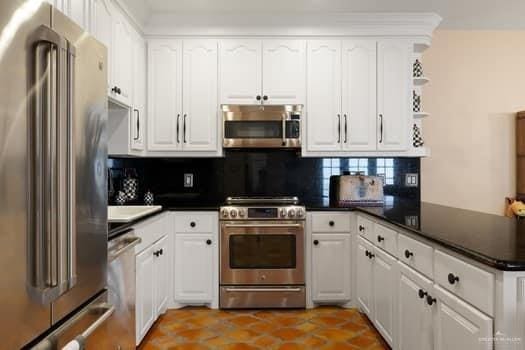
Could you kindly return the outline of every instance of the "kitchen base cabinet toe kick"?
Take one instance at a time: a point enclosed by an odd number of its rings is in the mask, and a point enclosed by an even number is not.
[[[442,245],[413,233],[394,226],[385,221],[358,211],[308,212],[306,242],[308,307],[322,304],[339,305],[358,308],[368,318],[392,349],[407,350],[472,350],[476,349],[515,350],[525,350],[525,271],[502,271],[468,258]]]

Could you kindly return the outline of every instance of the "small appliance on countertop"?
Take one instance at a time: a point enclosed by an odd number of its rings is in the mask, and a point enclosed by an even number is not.
[[[330,203],[335,206],[343,207],[354,206],[384,206],[384,192],[383,190],[384,180],[382,176],[367,176],[360,173],[352,174],[349,172],[344,172],[343,175],[333,176],[330,177]]]

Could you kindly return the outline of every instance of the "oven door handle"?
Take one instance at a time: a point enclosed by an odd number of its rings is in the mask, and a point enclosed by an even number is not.
[[[300,292],[303,290],[300,288],[225,288],[226,292]]]
[[[222,227],[229,228],[279,228],[300,228],[305,227],[301,224],[226,224]]]

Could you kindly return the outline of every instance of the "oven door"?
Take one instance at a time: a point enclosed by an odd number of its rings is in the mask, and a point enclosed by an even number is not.
[[[221,222],[221,272],[220,279],[222,285],[299,285],[304,284],[304,223],[291,221],[251,221],[247,222]]]

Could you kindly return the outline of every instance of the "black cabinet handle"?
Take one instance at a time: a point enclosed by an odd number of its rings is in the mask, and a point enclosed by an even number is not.
[[[449,273],[448,276],[448,282],[453,285],[454,284],[457,282],[459,282],[459,277],[454,275],[455,274]]]
[[[264,101],[267,101],[268,100],[268,96],[266,95],[264,95],[263,98]]]
[[[158,252],[160,251],[157,251],[153,252],[153,255],[157,257],[158,257],[160,253]]]
[[[256,98],[257,101],[260,101],[261,100],[261,96],[259,95],[257,95]]]
[[[319,243],[319,241],[318,240],[314,240],[313,243],[313,244],[317,246]]]
[[[196,223],[195,222],[191,222],[190,225],[192,228],[196,227]]]
[[[121,92],[121,89],[119,87],[118,89],[118,93],[120,96]]]
[[[111,91],[115,93],[118,93],[118,86],[117,88],[116,86],[112,88]]]
[[[159,254],[162,255],[163,255],[163,249],[160,249]]]
[[[419,289],[418,294],[419,298],[423,299],[426,295],[427,297],[427,291],[426,293],[423,289]]]
[[[431,296],[432,295],[427,295],[426,298],[427,304],[431,306],[436,302],[436,299]]]
[[[359,225],[359,231],[362,232],[365,230],[365,227],[361,225]]]
[[[184,114],[183,119],[183,141],[184,143],[188,142],[186,140],[186,120],[187,116],[188,115]]]
[[[206,244],[209,245],[213,244],[212,243],[212,240],[208,239],[207,241],[206,239]]]
[[[371,259],[375,257],[375,253],[374,255],[371,251],[369,254],[369,259]]]
[[[377,241],[380,243],[385,240],[385,238],[379,235],[377,237]]]
[[[329,226],[333,227],[335,224],[335,222],[333,221],[329,221]]]
[[[338,121],[338,141],[336,142],[341,143],[341,115],[339,114],[337,115]]]
[[[134,111],[136,114],[136,137],[134,139],[135,141],[140,139],[140,111],[138,109],[134,109]]]
[[[345,137],[344,142],[347,143],[348,137],[347,138],[348,134],[348,127],[347,116],[348,115],[344,114],[345,125],[344,126]]]
[[[405,250],[404,254],[407,259],[408,259],[414,255],[413,253],[408,250]]]
[[[176,132],[177,136],[177,143],[180,143],[180,134],[179,136],[180,132],[179,133],[180,129],[180,114],[177,114]]]
[[[367,251],[366,249],[365,254],[368,258],[370,253],[368,250]]]
[[[383,115],[381,114],[379,114],[380,120],[380,138],[379,143],[382,143],[383,141]]]

